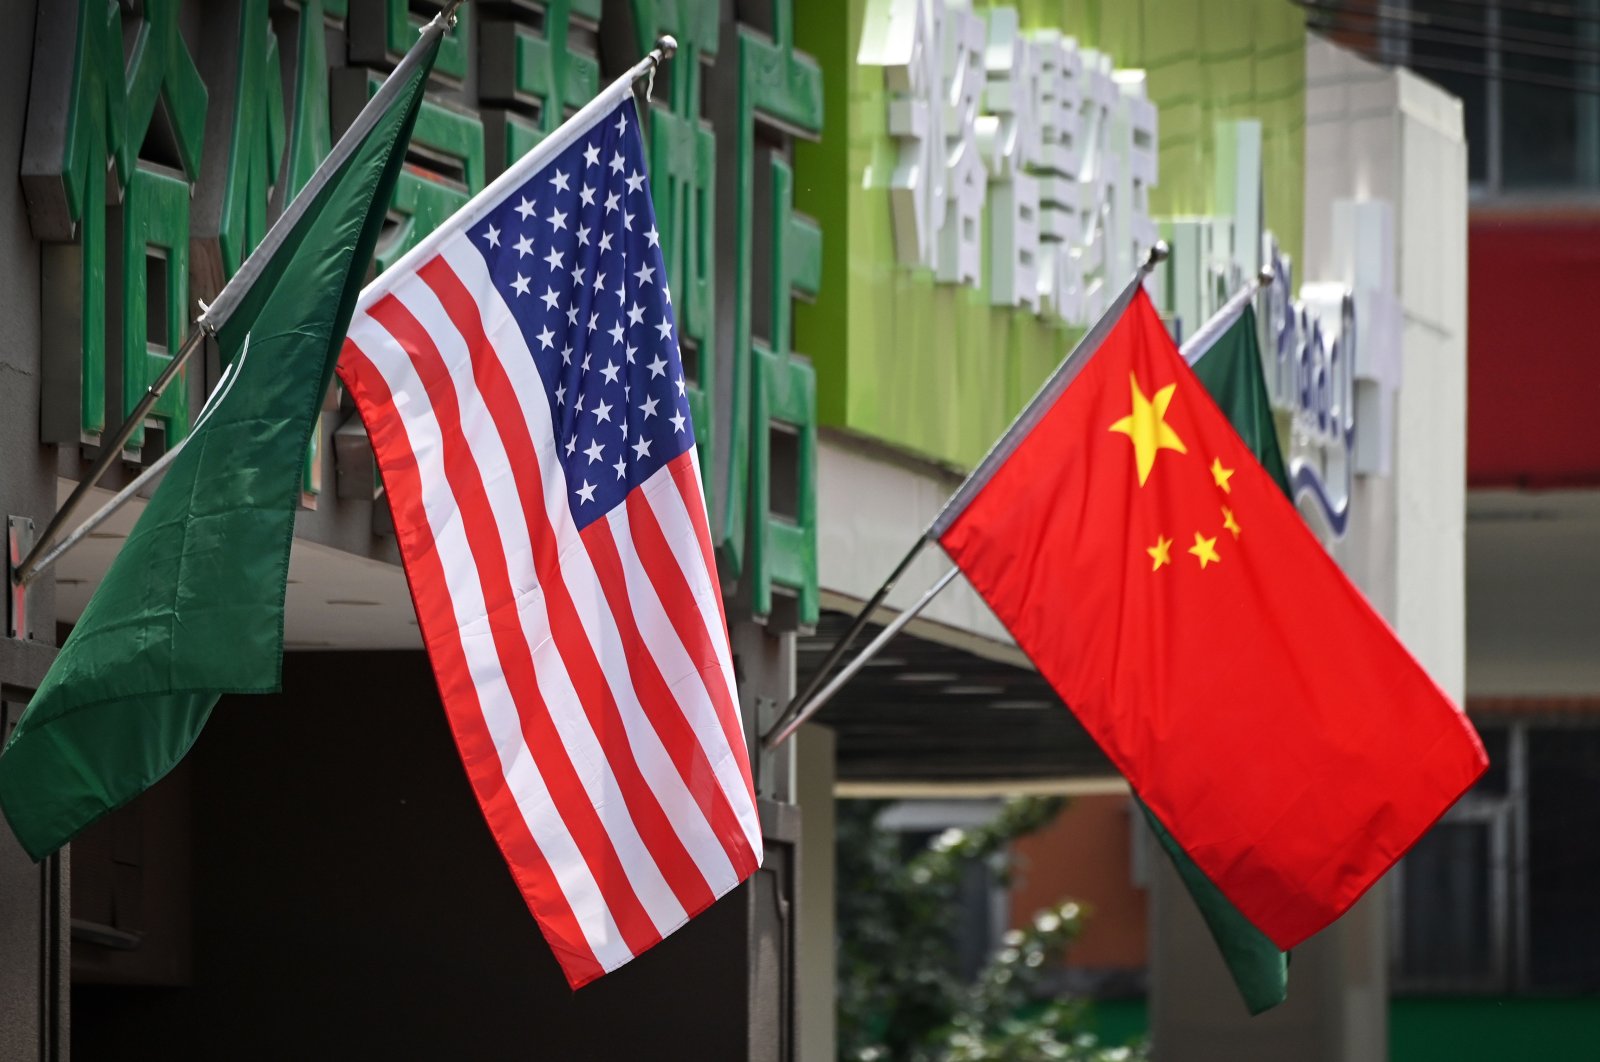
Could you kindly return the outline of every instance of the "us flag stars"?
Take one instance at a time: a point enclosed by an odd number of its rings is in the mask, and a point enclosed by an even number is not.
[[[514,191],[471,228],[471,237],[518,325],[545,387],[573,518],[580,529],[609,512],[631,490],[694,445],[680,355],[640,141],[626,101],[611,120],[567,147],[541,175]],[[549,283],[537,266],[518,265],[532,256],[548,268]]]

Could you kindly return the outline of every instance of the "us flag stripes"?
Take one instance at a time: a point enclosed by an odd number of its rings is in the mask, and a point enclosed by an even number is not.
[[[514,877],[574,988],[636,957],[749,876],[761,863],[762,845],[671,306],[632,99],[617,91],[620,103],[590,107],[556,133],[362,294],[338,368],[365,422],[380,467],[423,637],[467,773]]]

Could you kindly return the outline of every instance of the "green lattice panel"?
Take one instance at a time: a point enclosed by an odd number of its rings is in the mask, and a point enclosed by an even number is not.
[[[171,351],[180,346],[189,328],[188,274],[190,185],[183,179],[140,166],[134,170],[124,197],[121,256],[122,280],[122,396],[122,416],[129,414],[171,360]],[[146,418],[162,421],[168,448],[187,435],[190,425],[187,370],[166,389]],[[164,275],[164,331],[169,344],[159,348],[149,342],[147,257],[159,258]],[[136,427],[125,448],[137,452],[144,443],[144,424]]]
[[[415,165],[408,165],[399,176],[390,210],[403,220],[394,232],[387,234],[376,255],[379,269],[387,269],[485,186],[484,128],[481,119],[472,113],[460,111],[426,98],[419,113],[411,141],[412,150],[449,160],[460,169],[461,181],[432,174]],[[384,79],[374,73],[368,77],[369,96],[375,94]]]
[[[718,549],[724,569],[749,586],[747,598],[757,616],[771,614],[774,586],[795,594],[800,625],[816,622],[815,481],[816,412],[814,375],[808,365],[791,359],[793,295],[815,293],[820,283],[820,232],[793,215],[793,173],[784,161],[756,148],[756,122],[769,122],[791,131],[820,132],[823,117],[821,72],[814,61],[794,50],[792,0],[771,0],[771,38],[742,27],[738,33],[738,158],[735,328],[731,382],[730,449]],[[756,166],[770,166],[771,199],[765,222],[770,226],[771,344],[758,350],[753,339],[752,279],[755,271]],[[771,437],[774,419],[795,430],[798,467],[793,470],[796,495],[792,525],[771,514]]]
[[[242,0],[236,64],[237,90],[229,146],[229,162],[218,235],[224,267],[230,277],[264,236],[269,226],[268,207],[272,187],[278,177],[286,142],[285,115],[277,40],[268,20],[268,0]]]

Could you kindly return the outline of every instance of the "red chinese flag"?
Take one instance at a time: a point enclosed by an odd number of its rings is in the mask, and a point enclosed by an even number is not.
[[[1138,793],[1196,863],[1246,917],[1285,950],[1337,919],[1396,861],[1480,775],[1488,763],[1477,734],[1321,547],[1183,362],[1142,290],[1073,380],[938,539]]]

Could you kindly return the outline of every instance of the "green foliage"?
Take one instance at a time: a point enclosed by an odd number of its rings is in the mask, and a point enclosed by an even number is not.
[[[1022,1062],[1060,1059],[1069,1062],[1132,1062],[1145,1057],[1143,1049],[1107,1048],[1086,1031],[1082,1006],[1073,1000],[1045,999],[1042,980],[1052,959],[1058,958],[1080,932],[1085,912],[1070,902],[1039,912],[1027,928],[1007,932],[1001,947],[970,984],[960,978],[952,926],[958,914],[961,881],[967,868],[979,860],[1003,881],[1009,873],[1010,842],[1047,824],[1065,804],[1059,799],[1024,798],[1008,802],[994,822],[974,830],[949,829],[915,852],[904,852],[901,835],[876,826],[882,802],[841,801],[838,814],[839,1056],[842,1062]]]

